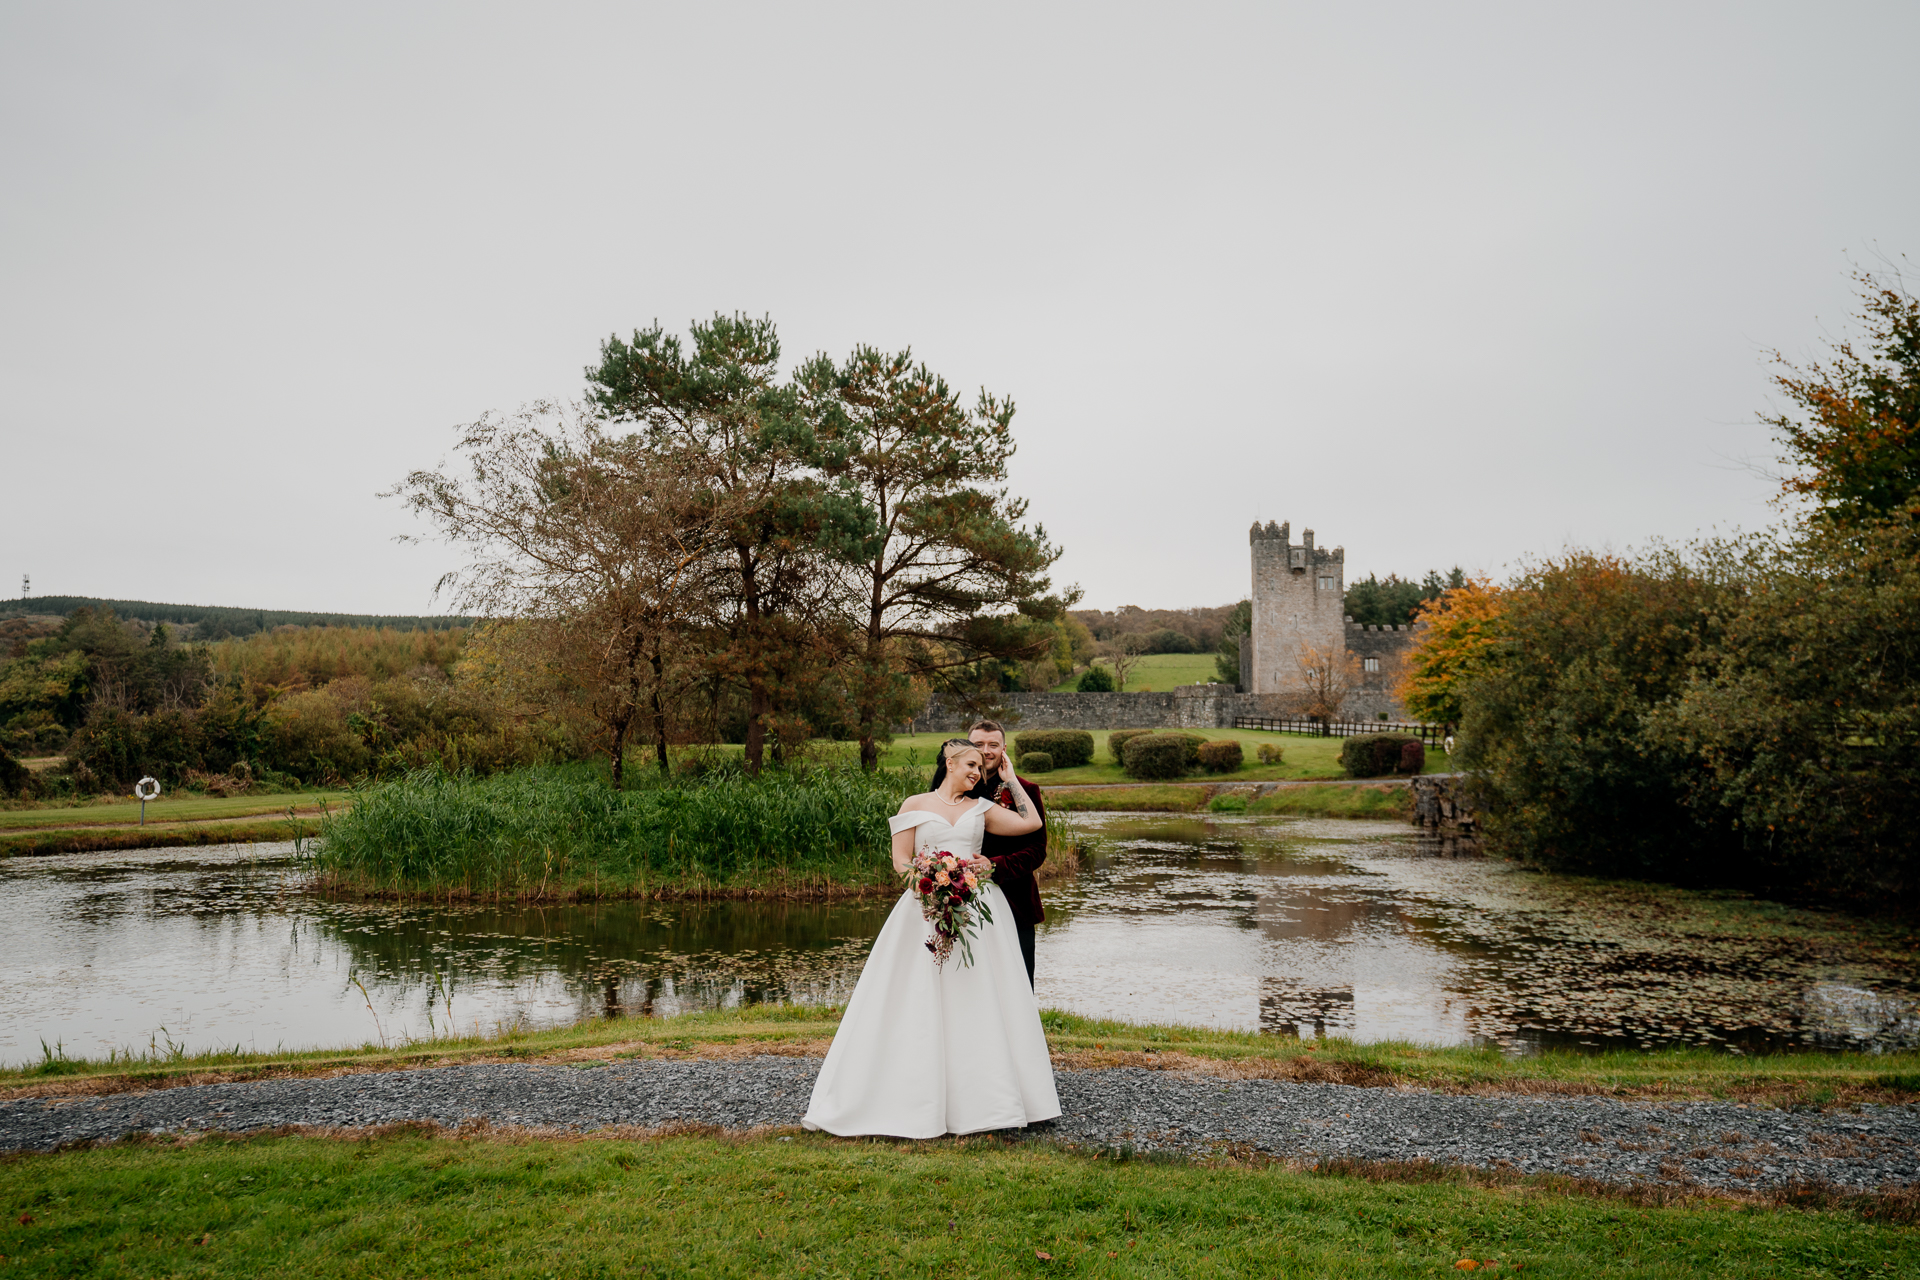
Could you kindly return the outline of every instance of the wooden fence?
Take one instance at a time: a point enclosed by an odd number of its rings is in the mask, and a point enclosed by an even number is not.
[[[1351,722],[1304,717],[1234,717],[1232,728],[1295,733],[1323,737],[1344,737],[1378,733],[1396,733],[1418,738],[1425,745],[1441,749],[1451,730],[1450,726],[1429,724],[1379,721]]]

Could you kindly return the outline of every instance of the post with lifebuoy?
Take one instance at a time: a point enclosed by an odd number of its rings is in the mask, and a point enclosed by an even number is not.
[[[141,801],[141,810],[140,825],[144,826],[145,808],[147,801],[155,799],[159,796],[161,789],[160,783],[154,778],[150,776],[144,776],[135,786],[133,795]]]

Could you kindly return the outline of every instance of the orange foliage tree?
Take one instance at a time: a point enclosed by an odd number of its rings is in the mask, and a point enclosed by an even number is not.
[[[1410,717],[1430,723],[1457,724],[1463,717],[1463,694],[1468,683],[1489,665],[1501,636],[1502,592],[1482,577],[1421,604],[1416,623],[1414,644],[1407,657],[1397,691]]]

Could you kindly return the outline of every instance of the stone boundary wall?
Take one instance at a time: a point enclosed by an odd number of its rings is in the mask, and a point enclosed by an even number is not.
[[[1046,729],[1108,730],[1126,728],[1165,729],[1231,727],[1235,716],[1280,717],[1291,713],[1289,700],[1281,695],[1242,694],[1229,685],[1192,685],[1169,692],[1110,693],[1022,692],[1001,694],[1001,704],[1019,718],[1009,724],[1010,731]],[[898,731],[962,733],[976,717],[948,708],[936,697],[910,726],[898,726]]]

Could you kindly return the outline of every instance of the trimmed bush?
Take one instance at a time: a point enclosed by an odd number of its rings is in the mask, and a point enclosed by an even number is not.
[[[1257,748],[1256,755],[1259,762],[1264,765],[1277,765],[1282,763],[1284,758],[1284,749],[1282,745],[1271,743],[1262,743]]]
[[[1399,772],[1411,775],[1416,775],[1424,771],[1425,765],[1425,745],[1419,741],[1410,741],[1401,746],[1398,768]]]
[[[1055,760],[1052,754],[1045,751],[1030,751],[1019,755],[1016,769],[1021,773],[1050,773],[1055,767]]]
[[[1081,677],[1076,687],[1078,692],[1101,693],[1110,693],[1115,691],[1116,686],[1111,672],[1105,668],[1096,664],[1089,667]]]
[[[1201,766],[1200,749],[1209,741],[1202,735],[1177,731],[1169,731],[1164,736],[1175,737],[1187,742],[1187,765],[1190,770]]]
[[[1190,758],[1198,752],[1186,735],[1169,733],[1150,733],[1129,739],[1124,746],[1125,769],[1129,775],[1145,780],[1169,779],[1184,776],[1191,769]]]
[[[1107,745],[1115,763],[1124,766],[1124,747],[1128,741],[1148,735],[1154,731],[1143,729],[1123,729],[1109,732]]]
[[[1242,745],[1236,740],[1208,741],[1198,749],[1199,764],[1209,773],[1229,773],[1241,769],[1244,759]]]
[[[1350,777],[1370,777],[1390,775],[1399,770],[1405,744],[1419,745],[1419,740],[1403,734],[1385,733],[1369,735],[1357,735],[1344,740],[1340,758],[1342,767]]]
[[[1094,740],[1091,733],[1081,730],[1048,730],[1024,732],[1014,735],[1015,754],[1023,763],[1028,753],[1043,753],[1051,756],[1056,768],[1070,768],[1090,764],[1094,755]]]

